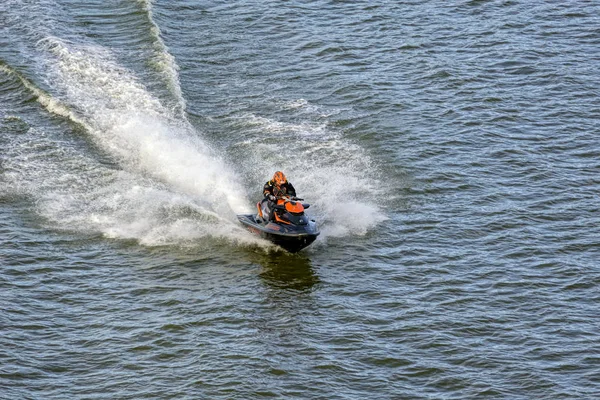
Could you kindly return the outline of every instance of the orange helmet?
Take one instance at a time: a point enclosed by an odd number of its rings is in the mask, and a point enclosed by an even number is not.
[[[277,171],[273,176],[273,182],[278,186],[279,186],[286,183],[287,181],[287,179],[285,175],[281,171]]]

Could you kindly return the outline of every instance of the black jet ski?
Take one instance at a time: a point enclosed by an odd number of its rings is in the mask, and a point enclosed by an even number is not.
[[[237,215],[240,222],[246,226],[248,230],[270,241],[291,253],[295,253],[310,245],[314,241],[320,233],[317,227],[315,220],[310,219],[303,211],[311,205],[302,203],[302,199],[291,197],[279,197],[273,210],[269,209],[268,201],[264,200],[257,203],[258,214],[247,214]]]

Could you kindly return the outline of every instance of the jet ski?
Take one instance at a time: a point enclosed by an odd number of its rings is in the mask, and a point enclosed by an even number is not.
[[[245,214],[237,215],[240,222],[247,227],[248,230],[270,241],[291,253],[295,253],[310,245],[314,241],[320,233],[317,227],[315,220],[309,218],[305,213],[305,209],[309,208],[310,204],[302,203],[303,199],[285,196],[287,197],[278,197],[272,211],[269,208],[269,202],[264,200],[256,204],[258,212],[256,215],[252,214]]]

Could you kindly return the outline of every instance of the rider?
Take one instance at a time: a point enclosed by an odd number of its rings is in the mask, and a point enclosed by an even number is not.
[[[285,175],[281,171],[277,171],[273,176],[273,178],[265,184],[263,190],[263,194],[265,198],[263,201],[268,201],[269,210],[273,210],[273,207],[276,203],[277,197],[286,196],[296,197],[296,192],[293,186],[287,179]]]

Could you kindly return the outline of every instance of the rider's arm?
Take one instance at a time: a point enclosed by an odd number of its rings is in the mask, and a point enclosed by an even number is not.
[[[273,194],[273,186],[271,180],[264,185],[263,192],[263,196],[266,197]]]
[[[288,194],[293,197],[296,197],[296,193],[295,189],[292,184],[288,181],[287,184],[288,185],[287,190]]]

